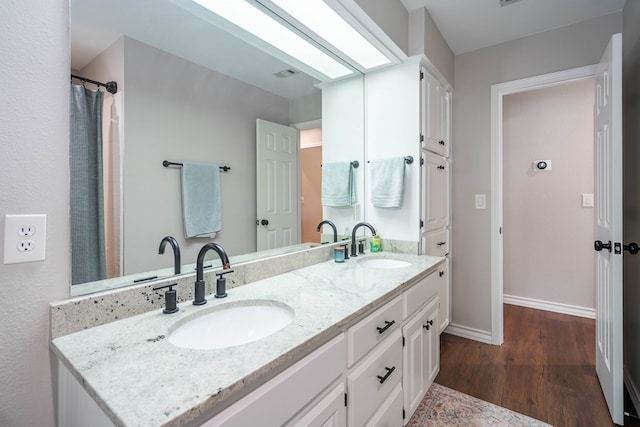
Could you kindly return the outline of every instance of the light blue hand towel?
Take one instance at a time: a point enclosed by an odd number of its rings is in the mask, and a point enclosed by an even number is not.
[[[212,238],[222,229],[221,218],[221,206],[220,175],[219,166],[214,164],[184,163],[182,167],[182,199],[185,234],[186,238],[197,237],[208,237]]]
[[[374,207],[389,208],[401,207],[404,189],[404,179],[405,157],[395,157],[386,159],[372,160],[370,164],[371,188],[371,201]]]
[[[355,184],[352,163],[348,162],[335,162],[323,164],[322,169],[322,184],[321,199],[322,205],[332,207],[347,207],[352,206],[356,199],[355,190]]]

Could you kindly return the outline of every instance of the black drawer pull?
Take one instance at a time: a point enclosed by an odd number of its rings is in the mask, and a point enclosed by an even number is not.
[[[442,246],[446,244],[446,243],[445,241],[441,241],[437,243],[437,246]]]
[[[384,376],[380,376],[378,375],[377,377],[381,385],[382,384],[383,384],[395,370],[397,368],[394,366],[390,368],[389,367],[385,367],[386,371],[387,371],[385,375]]]
[[[391,321],[385,321],[385,326],[383,327],[377,327],[378,332],[379,334],[383,334],[386,331],[393,325],[395,324],[395,321],[393,320]]]
[[[438,141],[438,143],[439,144],[444,146],[445,144],[446,143],[442,140]]]

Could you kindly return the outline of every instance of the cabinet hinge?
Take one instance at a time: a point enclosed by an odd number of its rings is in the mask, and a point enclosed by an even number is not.
[[[405,347],[405,338],[403,335],[402,340],[402,347]]]
[[[420,71],[420,78],[421,80],[424,79],[424,72],[422,71]]]
[[[421,157],[420,160],[420,166],[423,166],[424,164],[424,158]]]
[[[403,407],[402,414],[402,419],[404,420],[406,416],[405,410]]]
[[[419,139],[421,143],[424,142],[424,136],[421,132]]]
[[[420,228],[423,228],[424,226],[424,221],[422,220],[420,220]],[[404,341],[404,336],[403,339]]]
[[[344,393],[344,406],[347,407],[348,400],[347,393]]]

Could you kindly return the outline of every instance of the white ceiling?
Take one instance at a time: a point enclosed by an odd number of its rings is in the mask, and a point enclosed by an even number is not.
[[[401,0],[409,12],[422,7],[427,8],[443,36],[456,55],[516,39],[616,12],[621,11],[626,0],[522,0],[501,8],[499,0]]]

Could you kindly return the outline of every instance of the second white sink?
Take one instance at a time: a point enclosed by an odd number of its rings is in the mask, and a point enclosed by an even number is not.
[[[387,258],[364,258],[358,260],[358,265],[369,268],[380,269],[392,269],[408,267],[413,264],[408,262],[400,260]]]
[[[179,347],[194,349],[215,349],[231,347],[240,345],[261,339],[274,333],[291,323],[295,313],[292,308],[281,302],[269,300],[248,300],[224,304],[206,309],[180,321],[169,331],[168,341]]]

